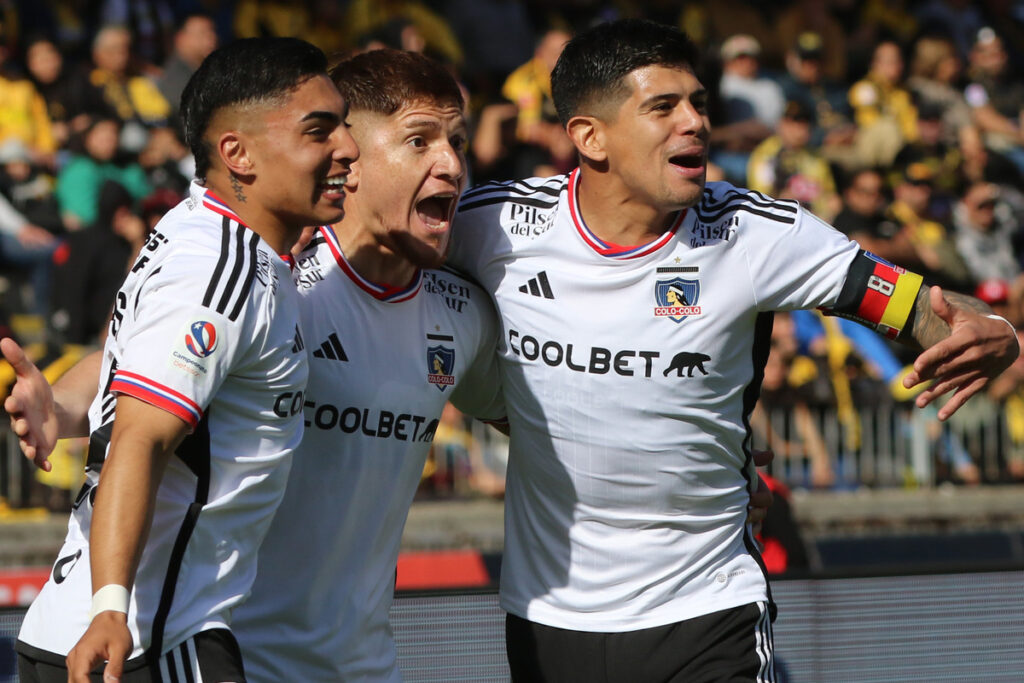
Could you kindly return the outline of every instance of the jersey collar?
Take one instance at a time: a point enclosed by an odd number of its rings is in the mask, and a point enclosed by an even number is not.
[[[210,190],[208,188],[203,194],[203,206],[240,224],[248,228],[250,227],[242,221],[235,212],[228,207],[226,203]]]
[[[355,271],[347,261],[341,249],[340,244],[331,226],[320,226],[320,231],[340,268],[355,284],[378,300],[390,303],[397,303],[409,300],[417,294],[421,286],[422,280],[422,270],[418,268],[409,286],[401,288],[378,284],[364,278]]]
[[[575,168],[569,176],[568,200],[571,217],[576,230],[585,243],[600,255],[618,260],[629,260],[639,258],[653,253],[670,242],[674,238],[686,215],[687,209],[680,211],[676,219],[668,230],[652,242],[636,246],[623,246],[608,242],[600,239],[587,227],[579,210],[578,203],[579,168]]]

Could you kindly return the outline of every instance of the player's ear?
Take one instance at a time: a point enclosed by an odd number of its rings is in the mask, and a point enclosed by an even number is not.
[[[246,136],[241,131],[229,130],[219,133],[216,146],[217,155],[228,171],[237,176],[246,176],[251,175],[254,169],[254,165],[247,142]]]
[[[566,125],[566,131],[580,154],[584,157],[596,162],[603,162],[608,158],[605,149],[605,129],[602,121],[596,117],[580,115],[572,117]]]

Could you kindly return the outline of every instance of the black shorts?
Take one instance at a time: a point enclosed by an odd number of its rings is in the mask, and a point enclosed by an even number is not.
[[[721,611],[669,625],[634,631],[613,633],[574,631],[537,624],[510,614],[506,618],[506,645],[512,680],[518,683],[688,683],[775,683],[772,629],[766,603],[758,603]]]
[[[240,649],[232,633],[226,629],[211,629],[200,633],[170,650],[156,661],[152,661],[144,655],[128,660],[125,665],[121,683],[246,683]],[[68,674],[63,659],[57,655],[36,649],[19,642],[17,646],[20,683],[66,683]],[[90,679],[93,683],[103,683],[103,663],[91,672]]]

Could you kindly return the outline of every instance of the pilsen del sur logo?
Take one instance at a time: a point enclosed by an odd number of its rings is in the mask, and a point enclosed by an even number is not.
[[[696,279],[689,279],[678,276],[667,280],[658,280],[655,284],[655,295],[656,305],[654,309],[654,317],[666,317],[678,323],[691,316],[698,316],[702,314],[702,309],[698,303],[700,292],[700,282]],[[659,268],[659,273],[663,270]]]
[[[440,344],[427,347],[426,359],[428,372],[427,377],[428,382],[437,386],[442,393],[447,387],[455,384],[454,374],[455,352],[454,348]],[[427,334],[427,339],[432,341],[453,342],[454,338],[448,335]]]

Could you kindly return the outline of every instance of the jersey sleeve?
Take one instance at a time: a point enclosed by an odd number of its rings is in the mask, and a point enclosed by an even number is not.
[[[802,309],[831,306],[838,299],[851,264],[857,254],[858,246],[839,231],[804,209],[799,207],[791,224],[768,220],[751,223],[750,239],[745,241],[752,288],[758,310],[765,311]]]
[[[483,421],[502,423],[506,421],[506,411],[502,392],[497,350],[499,333],[496,314],[492,302],[482,294],[477,299],[479,303],[481,332],[475,354],[466,372],[454,389],[450,402],[461,411]]]
[[[184,421],[192,430],[198,425],[210,403],[227,376],[239,363],[257,335],[250,306],[242,306],[237,317],[229,311],[222,313],[203,304],[207,280],[196,275],[204,270],[172,260],[165,262],[134,291],[118,293],[112,328],[120,353],[116,370],[110,385],[110,393],[131,396],[171,413]]]

